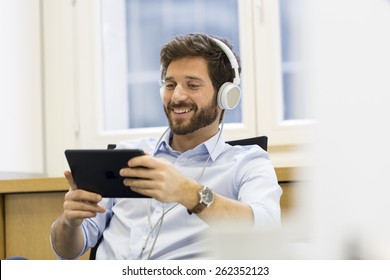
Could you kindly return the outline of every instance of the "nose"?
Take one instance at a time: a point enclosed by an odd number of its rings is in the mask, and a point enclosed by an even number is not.
[[[173,92],[171,99],[174,103],[176,103],[180,101],[183,101],[187,99],[187,94],[185,89],[181,84],[177,84]]]

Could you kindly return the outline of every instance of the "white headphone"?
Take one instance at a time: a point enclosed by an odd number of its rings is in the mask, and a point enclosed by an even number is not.
[[[239,103],[241,96],[241,90],[239,86],[240,82],[239,72],[239,68],[237,60],[231,49],[227,45],[221,41],[212,37],[208,37],[211,39],[222,49],[228,58],[230,62],[231,66],[234,71],[235,75],[233,82],[226,82],[222,84],[218,91],[217,100],[218,104],[221,109],[230,110],[235,108]],[[164,94],[165,89],[163,85],[160,89],[160,95],[162,99]],[[164,77],[164,71],[165,70],[161,69],[161,82]]]
[[[235,73],[235,78],[234,76],[233,82],[225,82],[219,89],[217,99],[218,104],[221,109],[231,110],[235,108],[238,104],[240,100],[241,96],[241,91],[239,85],[240,81],[239,72],[239,68],[238,63],[235,56],[231,50],[226,44],[219,40],[215,38],[209,37],[216,42],[218,46],[222,49],[227,56],[230,62],[231,66]]]

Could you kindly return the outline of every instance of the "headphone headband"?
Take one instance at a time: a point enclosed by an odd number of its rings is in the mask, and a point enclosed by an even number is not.
[[[223,42],[213,37],[208,37],[210,38],[222,49],[228,58],[230,62],[231,66],[235,73],[235,78],[234,76],[233,82],[235,85],[239,85],[240,84],[239,69],[238,63],[236,58],[234,54],[230,48]]]

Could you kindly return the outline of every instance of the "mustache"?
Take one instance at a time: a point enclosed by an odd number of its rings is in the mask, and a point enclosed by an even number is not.
[[[197,108],[197,106],[195,104],[182,101],[181,101],[177,103],[169,102],[169,105],[168,103],[167,108],[171,110],[172,109],[180,108],[185,107],[192,109]]]

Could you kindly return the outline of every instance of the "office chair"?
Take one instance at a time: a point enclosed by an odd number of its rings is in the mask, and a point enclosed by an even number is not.
[[[256,145],[260,146],[263,150],[267,151],[268,145],[268,137],[266,136],[257,136],[259,137],[246,138],[237,140],[229,141],[225,142],[233,146],[238,145],[243,145],[241,146],[250,145]]]
[[[225,142],[233,146],[238,145],[243,145],[241,146],[250,145],[256,145],[260,146],[263,150],[267,151],[268,145],[268,137],[266,136],[257,136],[259,137],[246,138],[237,140],[229,141]],[[89,259],[91,260],[95,260],[96,256],[97,249],[101,241],[103,236],[102,236],[94,247],[92,247],[90,251],[90,255]],[[116,145],[117,144],[108,144],[107,149],[115,149]]]

